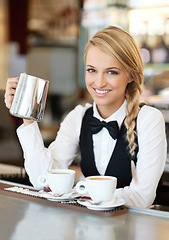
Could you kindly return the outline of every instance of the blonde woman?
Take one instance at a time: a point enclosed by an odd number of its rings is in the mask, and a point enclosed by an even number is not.
[[[118,184],[115,194],[126,201],[126,205],[146,208],[150,207],[154,200],[156,195],[156,189],[160,178],[163,172],[166,160],[166,147],[165,124],[162,114],[156,109],[146,105],[140,106],[139,98],[141,91],[143,80],[143,66],[139,51],[132,37],[126,32],[116,27],[111,26],[96,33],[86,46],[84,56],[86,64],[86,87],[93,100],[93,104],[79,105],[69,113],[61,124],[60,129],[56,137],[55,141],[51,143],[48,149],[45,148],[43,142],[37,123],[26,120],[23,120],[24,124],[17,129],[17,133],[24,152],[25,162],[25,167],[32,183],[35,187],[39,187],[37,181],[38,176],[45,173],[52,168],[68,168],[80,149],[81,155],[81,169],[84,176],[97,175],[109,175],[116,176],[118,180]],[[18,79],[10,78],[7,83],[5,98],[6,107],[10,108]]]

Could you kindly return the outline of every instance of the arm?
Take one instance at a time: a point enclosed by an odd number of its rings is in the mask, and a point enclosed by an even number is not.
[[[137,128],[139,151],[137,157],[137,167],[136,165],[137,183],[132,179],[130,186],[126,187],[123,189],[117,189],[116,192],[117,195],[122,198],[126,200],[126,205],[147,208],[145,207],[150,207],[154,200],[155,199],[157,186],[164,169],[166,161],[167,153],[167,148],[165,130],[165,123],[161,112],[154,108],[145,106],[140,110],[137,120]]]
[[[84,113],[87,107],[78,106],[71,112],[68,115],[61,125],[60,130],[56,139],[47,150],[44,146],[43,140],[37,123],[29,120],[23,120],[24,124],[17,129],[17,133],[24,153],[25,163],[25,167],[28,174],[32,183],[36,187],[40,187],[37,183],[37,177],[41,174],[45,174],[49,169],[54,168],[68,168],[71,163],[75,157],[77,152],[81,122]],[[12,107],[11,106],[18,82],[18,78],[9,78],[7,81],[5,96],[5,103],[8,108]]]
[[[18,137],[20,141],[24,153],[25,163],[25,168],[30,178],[30,180],[34,186],[39,188],[37,181],[38,176],[42,174],[46,174],[46,172],[52,168],[68,168],[76,156],[78,151],[79,137],[80,132],[81,122],[83,115],[87,108],[79,105],[74,110],[70,112],[61,124],[60,129],[54,142],[52,142],[48,148],[45,148],[42,137],[40,131],[36,122],[27,126],[20,126],[17,130]]]

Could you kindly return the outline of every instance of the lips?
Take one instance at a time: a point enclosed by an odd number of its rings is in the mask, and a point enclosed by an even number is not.
[[[93,88],[96,93],[100,95],[104,95],[110,92],[112,90],[102,90],[94,88]]]

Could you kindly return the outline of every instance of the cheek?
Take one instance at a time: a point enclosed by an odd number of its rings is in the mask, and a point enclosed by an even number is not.
[[[86,73],[85,78],[86,85],[90,85],[93,81],[92,82],[92,77],[91,77],[87,74]]]
[[[91,82],[90,84],[89,78],[86,77],[85,80],[86,87],[89,92],[90,92],[90,88]]]
[[[115,81],[110,82],[112,83],[109,82],[112,87],[112,88],[116,89],[120,91],[125,91],[126,88],[128,84],[128,81],[124,81],[123,79],[118,79]]]
[[[108,79],[107,82],[112,88],[117,89],[121,88],[123,85],[122,81],[119,79]]]

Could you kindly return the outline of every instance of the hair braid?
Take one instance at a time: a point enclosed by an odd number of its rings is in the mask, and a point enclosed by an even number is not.
[[[127,131],[127,139],[129,143],[129,147],[131,156],[134,156],[135,152],[136,145],[135,140],[135,136],[136,132],[134,130],[136,123],[135,119],[137,118],[138,113],[140,109],[139,105],[140,101],[139,101],[141,90],[141,86],[137,84],[138,83],[134,81],[127,85],[126,92],[127,110],[127,115],[125,120],[124,123],[126,127]]]

